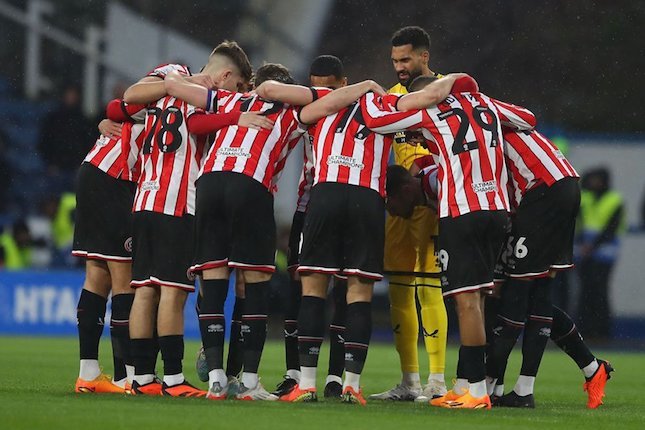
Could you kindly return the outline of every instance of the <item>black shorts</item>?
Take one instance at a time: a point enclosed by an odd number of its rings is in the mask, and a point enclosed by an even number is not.
[[[132,208],[136,184],[131,182],[114,178],[93,165],[89,163],[83,163],[79,169],[77,182],[74,236],[72,252],[74,256],[93,259],[122,262],[128,262],[132,260]]]
[[[530,190],[524,195],[512,221],[511,233],[508,237],[501,261],[505,274],[510,277],[526,279],[548,276],[552,270],[563,270],[573,267],[573,244],[576,220],[580,204],[580,191],[577,178],[565,178],[550,186],[542,185]]]
[[[444,296],[492,288],[494,275],[495,265],[504,241],[508,219],[508,214],[504,211],[476,211],[454,218],[449,217],[439,218],[439,260],[442,270],[441,281]]]
[[[350,276],[358,276],[369,279],[380,280],[383,276],[384,236],[385,214],[384,200],[376,191],[363,187],[339,183],[329,182],[317,184],[312,188],[310,201],[303,229],[303,239],[298,272],[312,272]]]
[[[305,217],[305,212],[296,211],[294,214],[290,231],[288,247],[287,262],[289,271],[293,271],[296,270],[299,264],[299,258],[302,241],[302,235]]]
[[[212,268],[227,266],[244,270],[262,271],[271,273],[275,271],[276,229],[273,208],[273,196],[262,184],[243,174],[231,172],[213,172],[202,175],[196,183],[195,249],[191,271],[198,272]]]
[[[194,277],[188,272],[192,258],[194,217],[188,214],[178,217],[150,211],[138,211],[133,214],[133,261],[131,286],[135,288],[145,286],[162,286],[179,288],[190,292],[195,290]]]

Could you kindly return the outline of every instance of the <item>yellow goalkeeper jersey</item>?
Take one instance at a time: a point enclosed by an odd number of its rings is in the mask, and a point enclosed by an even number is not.
[[[405,133],[397,133],[395,136],[394,141],[392,146],[394,154],[394,160],[395,164],[400,165],[408,169],[410,168],[415,159],[428,155],[430,155],[430,151],[419,145],[411,145],[406,143],[405,137]],[[407,94],[408,92],[405,86],[399,83],[389,89],[387,93],[396,94]],[[444,77],[437,73],[435,76],[439,78]]]

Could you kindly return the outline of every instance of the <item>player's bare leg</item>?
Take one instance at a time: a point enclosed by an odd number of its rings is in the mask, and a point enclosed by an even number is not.
[[[131,354],[135,367],[135,374],[132,389],[132,394],[161,395],[161,385],[155,379],[155,369],[157,350],[157,342],[154,337],[160,293],[158,286],[144,286],[136,289],[131,311],[129,331],[130,335]]]
[[[130,287],[130,282],[132,278],[132,266],[130,261],[126,262],[108,261],[107,263],[111,278],[112,300],[110,327],[113,354],[114,368],[114,383],[119,386],[128,389],[133,380],[134,372],[134,366],[130,354],[129,321],[130,312],[134,298],[134,290]]]
[[[318,361],[320,349],[323,339],[325,328],[324,310],[328,284],[331,275],[318,273],[301,274],[302,286],[302,296],[298,319],[298,340],[300,371],[300,381],[297,387],[280,399],[291,402],[308,401],[317,401],[316,386],[316,378]]]
[[[239,391],[235,398],[242,400],[277,400],[277,396],[266,391],[259,380],[258,371],[264,346],[266,339],[270,282],[272,274],[262,271],[245,270],[241,272],[243,277],[245,298],[242,316],[242,330],[244,338],[243,361],[243,371]]]
[[[202,272],[201,297],[199,312],[199,323],[204,353],[207,362],[209,390],[207,397],[216,400],[227,398],[228,380],[224,369],[223,358],[225,334],[224,304],[228,293],[229,277],[229,270],[228,266],[206,269]]]
[[[118,392],[118,387],[114,386],[114,391],[111,391],[112,381],[102,376],[98,361],[98,350],[100,338],[103,330],[107,298],[110,292],[111,284],[110,272],[105,261],[87,259],[86,264],[86,276],[77,307],[78,332],[80,355],[79,376],[76,383],[75,392]]]

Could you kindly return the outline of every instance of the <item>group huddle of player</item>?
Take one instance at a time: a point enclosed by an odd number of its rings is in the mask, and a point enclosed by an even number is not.
[[[201,72],[193,76],[185,65],[161,64],[107,106],[107,118],[99,126],[101,135],[79,169],[74,255],[86,258],[86,281],[77,306],[81,365],[76,392],[126,392],[131,394],[297,402],[317,401],[317,361],[326,329],[325,310],[328,287],[333,283],[334,313],[329,327],[331,347],[324,397],[365,405],[360,381],[371,338],[371,303],[374,282],[388,275],[393,333],[401,364],[401,383],[389,391],[368,396],[380,400],[415,400],[446,408],[534,407],[533,385],[547,340],[551,338],[574,359],[585,375],[590,407],[601,405],[611,366],[591,354],[567,314],[552,305],[550,283],[556,271],[571,267],[573,236],[580,197],[577,172],[552,143],[535,130],[536,118],[529,110],[484,95],[473,78],[463,73],[439,75],[428,68],[430,39],[420,27],[405,27],[393,34],[391,58],[400,82],[388,92],[371,80],[349,85],[338,57],[321,55],[311,63],[309,86],[296,85],[288,70],[280,64],[268,63],[253,72],[245,52],[234,42],[223,42],[214,49]],[[289,244],[290,277],[284,319],[286,376],[272,394],[261,385],[258,374],[267,331],[268,298],[276,245],[273,193],[288,156],[298,144],[304,147],[304,163]],[[198,359],[198,374],[209,387],[204,391],[185,380],[182,370],[184,309],[187,294],[193,292],[198,278],[197,312],[203,348]],[[461,341],[455,386],[447,390],[444,377],[447,325],[444,297],[454,297]],[[114,379],[103,374],[98,366],[98,350],[107,298],[111,294]],[[523,332],[523,369],[513,390],[504,395],[504,375],[509,354]],[[224,360],[225,326],[224,307],[231,273],[236,272],[235,302],[226,365]],[[430,367],[427,384],[421,384],[418,359],[419,313]],[[161,351],[163,379],[156,377],[156,359]],[[396,163],[387,167],[391,149]]]

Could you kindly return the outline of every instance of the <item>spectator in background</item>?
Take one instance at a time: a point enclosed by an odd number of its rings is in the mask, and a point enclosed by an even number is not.
[[[74,180],[78,168],[84,157],[93,144],[93,138],[96,133],[95,128],[83,114],[81,107],[81,94],[79,88],[74,85],[68,85],[63,92],[60,106],[45,117],[42,125],[38,147],[39,152],[46,166],[49,183],[54,193],[59,194],[65,191],[73,190]]]
[[[31,263],[31,237],[29,229],[25,221],[20,219],[13,223],[11,229],[6,229],[0,236],[0,267],[9,270],[22,270],[30,267]]]
[[[625,210],[622,196],[611,188],[610,174],[607,168],[600,167],[584,173],[581,183],[582,188],[579,218],[578,255],[578,272],[580,277],[581,287],[578,316],[582,327],[581,331],[590,337],[603,338],[609,337],[611,325],[609,298],[609,278],[618,256],[620,235],[625,229]]]
[[[9,189],[11,181],[11,170],[9,162],[7,158],[7,145],[8,141],[5,134],[0,129],[0,214],[7,212],[7,203],[9,199]]]

